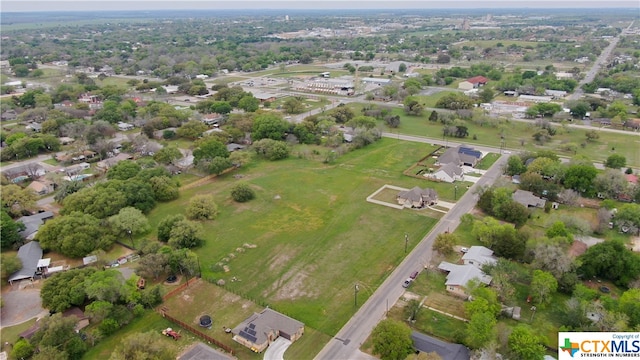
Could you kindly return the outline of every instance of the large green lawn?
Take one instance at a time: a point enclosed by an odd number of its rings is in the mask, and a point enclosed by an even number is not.
[[[348,153],[329,166],[318,161],[293,157],[279,162],[258,162],[199,187],[185,190],[177,201],[159,206],[150,213],[149,218],[154,225],[167,215],[182,212],[193,195],[201,193],[213,194],[221,212],[216,220],[203,223],[206,244],[196,251],[199,255],[204,278],[211,280],[224,279],[229,290],[262,305],[269,305],[303,322],[309,327],[325,334],[334,335],[355,312],[352,300],[354,283],[358,282],[369,290],[360,293],[362,304],[404,257],[404,232],[408,233],[410,239],[421,239],[438,220],[418,211],[394,209],[368,203],[365,198],[386,183],[409,188],[418,185],[426,188],[430,182],[401,175],[402,171],[433,150],[432,146],[383,139],[366,149]],[[232,175],[239,175],[256,190],[257,198],[243,205],[230,200],[230,189],[238,180]],[[228,265],[230,272],[214,272],[216,263]]]
[[[495,126],[486,125],[482,126],[472,121],[465,121],[470,135],[463,139],[452,137],[443,138],[443,125],[439,122],[430,122],[428,118],[432,111],[426,110],[422,116],[407,116],[402,108],[392,108],[394,115],[399,115],[401,119],[399,128],[387,130],[396,133],[422,136],[458,142],[490,146],[499,148],[501,140],[499,135],[501,130],[505,135],[505,148],[517,151],[522,150],[534,151],[543,150],[552,150],[563,156],[572,157],[578,155],[582,155],[596,162],[604,162],[607,157],[615,153],[625,156],[629,166],[640,167],[640,137],[636,134],[620,134],[601,131],[597,140],[592,142],[586,142],[586,130],[567,127],[557,127],[557,134],[548,142],[543,145],[535,143],[532,135],[537,129],[533,123],[503,120]],[[441,92],[424,99],[427,106],[433,106],[437,98],[443,96],[447,92]],[[576,154],[563,150],[564,145],[568,143],[578,144]],[[363,104],[351,105],[355,112],[359,114]],[[382,120],[379,125],[383,125]],[[581,146],[584,142],[585,146]]]

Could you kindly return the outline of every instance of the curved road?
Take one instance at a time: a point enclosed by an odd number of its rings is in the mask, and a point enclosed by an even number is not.
[[[477,201],[474,190],[480,187],[491,184],[501,175],[503,165],[507,162],[508,155],[504,153],[476,184],[460,198],[456,204],[415,247],[412,252],[408,254],[404,260],[339,332],[329,342],[314,359],[323,360],[362,359],[371,357],[360,352],[359,348],[380,320],[384,317],[389,306],[393,306],[406,290],[401,285],[403,280],[413,271],[420,270],[428,264],[432,256],[432,246],[436,236],[446,231],[452,231],[459,225],[461,216],[471,211]],[[392,134],[402,140],[430,143],[439,143],[435,140],[412,136]],[[494,148],[475,147],[481,151],[490,150],[495,152]],[[449,145],[455,146],[454,142]]]

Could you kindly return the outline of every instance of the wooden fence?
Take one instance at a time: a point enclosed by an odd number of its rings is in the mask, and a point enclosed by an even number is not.
[[[159,309],[163,317],[176,324],[188,331],[201,338],[208,342],[213,344],[224,350],[234,356],[234,350],[228,346],[205,334],[193,327],[171,316],[165,312],[165,309]]]
[[[166,294],[163,297],[163,301],[168,299],[175,295],[177,293],[183,290],[191,284],[195,283],[196,282],[201,279],[194,277],[193,277],[183,284],[170,291]]]

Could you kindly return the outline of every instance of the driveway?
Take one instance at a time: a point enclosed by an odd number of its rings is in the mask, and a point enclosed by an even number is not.
[[[292,343],[291,341],[286,339],[282,337],[278,337],[275,341],[271,343],[265,352],[263,359],[266,360],[283,360],[284,353]]]
[[[2,297],[5,305],[0,310],[0,327],[6,327],[20,324],[38,316],[43,312],[47,312],[42,306],[39,289],[29,288],[19,289],[19,284],[15,283],[12,288],[2,293]]]

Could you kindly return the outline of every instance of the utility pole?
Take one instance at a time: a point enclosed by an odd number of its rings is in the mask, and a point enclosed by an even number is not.
[[[454,200],[457,200],[457,194],[458,186],[456,185],[454,185]]]
[[[408,235],[409,234],[405,233],[405,253],[407,252],[408,242]]]
[[[359,290],[359,285],[356,283],[354,287],[354,306],[357,307],[357,294]]]

